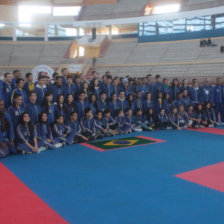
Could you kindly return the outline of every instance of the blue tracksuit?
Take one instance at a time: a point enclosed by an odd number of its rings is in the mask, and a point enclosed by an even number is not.
[[[107,102],[104,101],[104,103],[101,99],[99,102],[98,100],[98,110],[99,110],[103,112],[108,108]]]
[[[55,84],[52,85],[53,97],[53,101],[56,101],[57,97],[62,94],[63,96],[64,94],[64,90],[63,86],[59,86]]]
[[[120,92],[121,88],[118,86],[116,86],[112,85],[112,90],[113,94],[116,94],[118,96]]]
[[[22,91],[17,88],[12,91],[11,99],[11,103],[13,103],[13,98],[15,94],[21,95],[23,100],[23,104],[21,104],[25,107],[28,102],[28,100],[26,92],[23,90]]]
[[[161,106],[165,109],[165,113],[168,114],[169,114],[170,111],[173,105],[173,103],[172,102],[165,99],[163,101],[163,105]]]
[[[63,85],[63,90],[65,98],[68,94],[72,94],[74,96],[76,92],[76,89],[74,84],[68,85],[67,83]]]
[[[102,121],[103,125],[103,128],[108,129],[110,129],[110,126],[115,125],[116,121],[111,117],[113,116],[110,116],[109,119],[107,119],[104,117],[103,117]]]
[[[136,117],[135,116],[131,116],[131,117],[126,115],[125,118],[125,122],[130,125],[132,126],[132,128],[135,126],[136,122]]]
[[[25,112],[25,108],[23,106],[19,107],[16,107],[12,105],[13,106],[10,106],[8,110],[9,114],[11,117],[14,128],[16,127],[19,121],[20,115]]]
[[[55,105],[54,104],[50,104],[48,108],[48,109],[45,107],[43,107],[43,112],[47,113],[48,118],[47,123],[49,124],[53,124],[55,121]]]
[[[109,84],[104,84],[102,87],[102,92],[105,92],[107,96],[107,100],[109,101],[113,93],[113,88],[112,84],[108,85]]]
[[[200,97],[200,89],[199,88],[195,89],[194,87],[191,87],[189,95],[190,95],[192,103],[195,105],[195,104],[199,103],[201,98]]]
[[[47,148],[50,149],[55,149],[54,143],[58,142],[57,141],[57,138],[53,139],[52,131],[50,127],[45,123],[38,123],[36,126],[37,135],[38,145],[39,146],[49,147]],[[50,144],[47,140],[48,139],[53,140],[55,141],[51,143]]]
[[[67,104],[69,103],[65,104],[65,108],[66,120],[69,120],[72,113],[76,111],[75,104]]]
[[[212,86],[205,86],[205,85],[201,87],[200,90],[200,99],[201,97],[200,102],[204,103],[211,102],[212,102],[212,94],[213,90]]]
[[[34,104],[30,102],[29,102],[26,107],[25,110],[29,115],[32,123],[35,124],[37,123],[39,116],[39,115],[41,112],[42,111],[40,106],[38,104]]]
[[[177,109],[180,105],[184,105],[184,100],[182,99],[176,99],[174,102],[175,107],[177,107]]]
[[[76,105],[78,116],[79,120],[80,119],[85,116],[85,109],[90,108],[89,103],[88,101],[82,101],[84,102],[78,101],[76,101]]]
[[[43,101],[45,94],[47,91],[47,87],[43,87],[43,88],[38,84],[37,84],[34,90],[36,92],[37,96],[37,104],[41,105]]]
[[[55,107],[55,118],[57,118],[59,116],[63,116],[65,122],[66,120],[67,122],[67,118],[69,121],[70,117],[66,117],[66,110],[65,112],[64,107],[62,107],[56,104]]]
[[[81,130],[82,132],[81,127],[78,121],[71,122],[71,120],[68,124],[71,130],[74,132],[75,136],[81,136]]]
[[[86,119],[84,116],[81,120],[80,124],[82,129],[85,131],[87,131],[92,134],[94,135],[96,134],[96,130],[95,121],[93,117],[90,119]]]
[[[4,91],[3,89],[4,93],[4,96],[5,108],[7,108],[12,104],[11,101],[11,97],[13,90],[17,87],[12,84],[10,86],[8,83],[4,82],[4,88],[3,86]]]
[[[205,116],[207,121],[214,121],[212,122],[216,121],[215,111],[214,111],[212,107],[211,109],[207,110],[204,111],[204,116]]]
[[[59,124],[55,123],[53,126],[53,130],[54,138],[55,136],[58,140],[60,142],[65,144],[65,143],[69,145],[73,143],[74,141],[74,139],[75,135],[73,130],[68,126],[64,124]]]
[[[190,104],[191,104],[191,100],[189,96],[185,97],[182,98],[182,99],[185,109],[185,111]]]
[[[141,109],[143,112],[143,103],[142,99],[136,99],[135,102],[135,108],[137,109]]]
[[[132,130],[132,126],[130,124],[126,123],[126,122],[124,117],[119,117],[117,116],[115,120],[116,120],[116,122],[118,125],[117,129],[121,134],[125,134]]]
[[[179,92],[180,91],[178,86],[174,85],[172,86],[171,87],[171,98],[173,101],[177,99],[177,95]]]
[[[94,88],[93,92],[96,96],[97,100],[97,102],[100,98],[101,89],[98,87],[99,88]]]
[[[149,108],[153,108],[154,104],[153,106],[153,101],[151,100],[152,101],[144,100],[143,103],[143,113],[145,114],[148,110]]]
[[[224,110],[223,106],[224,100],[224,87],[222,86],[216,85],[213,89],[213,95],[212,93],[213,100],[212,100],[215,105],[215,109],[216,121],[218,121],[218,115],[220,112],[221,116],[221,120],[223,123],[224,119],[224,114],[223,116]]]
[[[0,82],[0,99],[2,99],[5,103],[4,90],[4,83],[1,79]]]
[[[159,82],[155,82],[152,87],[152,95],[154,99],[156,99],[158,95],[158,93],[163,91],[163,84]]]
[[[29,127],[24,125],[19,124],[16,129],[17,139],[17,150],[19,151],[23,151],[32,153],[33,152],[31,148],[26,145],[25,142],[29,142],[32,145],[34,145],[34,138],[38,137],[37,136],[36,129],[34,125],[30,130]]]
[[[123,112],[127,112],[126,111],[129,107],[127,100],[121,100],[119,97],[118,102],[118,106]]]
[[[136,91],[141,91],[143,99],[145,97],[146,93],[151,92],[150,86],[147,84],[145,85],[140,85],[138,86],[138,90]]]

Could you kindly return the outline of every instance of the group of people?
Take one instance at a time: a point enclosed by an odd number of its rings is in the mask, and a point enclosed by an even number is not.
[[[63,68],[60,75],[55,71],[52,81],[44,72],[40,72],[38,76],[38,80],[34,82],[32,73],[26,73],[26,81],[22,77],[21,71],[16,70],[12,73],[4,73],[4,80],[0,80],[0,157],[4,157],[11,153],[33,153],[48,149],[54,149],[76,143],[91,141],[105,137],[121,134],[125,134],[133,132],[150,131],[158,129],[176,129],[178,130],[189,127],[195,128],[208,127],[213,127],[217,125],[222,125],[224,120],[224,88],[222,78],[218,78],[215,86],[211,85],[207,78],[203,84],[199,86],[197,79],[193,79],[191,85],[188,84],[188,80],[184,79],[181,84],[177,79],[173,79],[171,84],[165,77],[162,81],[160,75],[156,75],[154,79],[150,74],[145,77],[140,78],[134,77],[113,77],[108,71],[101,78],[95,70],[90,81],[83,80],[79,75],[74,77],[68,74],[68,70]]]

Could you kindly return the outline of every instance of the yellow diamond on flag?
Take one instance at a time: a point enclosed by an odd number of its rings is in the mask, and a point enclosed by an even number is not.
[[[121,139],[123,140],[113,140],[108,142],[103,145],[105,146],[129,146],[133,145],[139,141],[140,140],[125,140]]]

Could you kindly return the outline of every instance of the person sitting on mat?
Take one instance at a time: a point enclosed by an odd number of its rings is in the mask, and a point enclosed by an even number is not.
[[[103,120],[102,118],[103,126],[104,128],[113,135],[115,135],[119,133],[117,130],[116,131],[118,125],[114,119],[112,118],[111,113],[109,109],[106,109],[103,113]]]
[[[169,113],[169,117],[171,125],[172,128],[177,130],[181,130],[183,126],[182,125],[184,124],[180,123],[179,114],[177,108],[178,107],[173,107],[171,110],[170,115]]]
[[[189,121],[187,113],[186,114],[184,106],[185,105],[181,104],[178,109],[179,109],[179,117],[181,126],[184,126],[182,127],[187,128],[189,123]]]
[[[15,154],[17,151],[14,144],[14,131],[11,119],[9,115],[5,112],[4,111],[4,101],[0,99],[0,158],[5,157],[11,153]]]
[[[202,104],[198,103],[200,104],[197,104],[196,109],[196,117],[199,121],[199,128],[203,128],[207,126],[208,124],[207,119],[204,115],[203,107]]]
[[[60,116],[56,117],[56,121],[53,126],[53,132],[54,138],[57,138],[59,142],[65,145],[65,144],[70,145],[74,143],[74,138],[75,134],[73,130],[68,126],[64,124],[64,119],[62,115],[58,115]]]
[[[152,130],[156,128],[156,116],[155,116],[153,108],[149,108],[147,111],[146,116],[145,114],[145,119],[147,122],[148,127],[149,125],[149,130]]]
[[[136,123],[136,119],[134,115],[133,116],[133,112],[132,109],[128,109],[125,116],[125,122],[131,126],[132,127],[132,131],[134,131],[141,132],[142,130],[141,126],[138,126]]]
[[[213,103],[209,102],[205,104],[204,115],[207,121],[208,121],[208,125],[206,126],[211,127],[213,127],[218,125],[218,123],[216,121],[215,112],[213,108],[212,109],[212,104]]]
[[[37,125],[36,124],[37,135],[38,145],[41,146],[45,147],[49,149],[55,149],[60,147],[63,145],[60,143],[56,143],[58,142],[57,138],[53,138],[52,131],[50,127],[51,126],[47,124],[47,113],[43,112],[39,115],[39,121]]]
[[[75,135],[74,139],[74,143],[88,142],[88,138],[83,135],[82,132],[81,127],[78,120],[78,113],[76,112],[72,112],[70,116],[70,121],[68,122],[68,126],[71,128]]]
[[[166,129],[171,129],[170,121],[168,116],[165,112],[165,110],[166,109],[162,108],[159,113],[158,116],[156,125],[157,129],[161,130]]]
[[[123,110],[118,110],[117,113],[116,122],[118,125],[117,130],[118,130],[120,134],[124,134],[131,133],[132,129],[132,126],[129,124],[125,122],[125,120]]]
[[[38,148],[37,137],[36,129],[34,125],[33,125],[31,121],[28,113],[24,112],[21,116],[19,122],[19,123],[16,129],[17,141],[17,150],[23,153],[23,154],[27,153],[29,154],[38,152]]]
[[[96,139],[97,137],[95,123],[93,116],[92,111],[90,108],[86,108],[88,109],[85,109],[85,116],[81,118],[81,122],[80,123],[82,130],[83,135],[88,138],[89,141],[92,141]]]
[[[137,109],[136,111],[135,122],[136,126],[140,126],[143,130],[148,131],[148,130],[152,130],[152,129],[148,124],[148,122],[145,118],[145,116],[142,116],[142,111],[141,109]]]

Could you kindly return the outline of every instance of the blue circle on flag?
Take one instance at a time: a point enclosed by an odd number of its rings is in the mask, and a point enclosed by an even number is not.
[[[131,141],[125,140],[116,140],[112,142],[114,143],[112,144],[121,145],[131,144]]]

